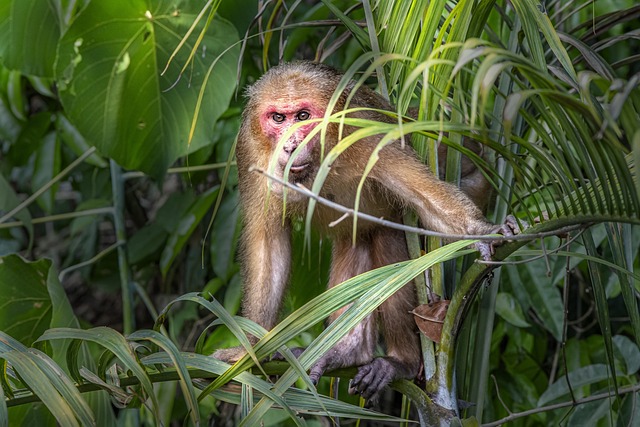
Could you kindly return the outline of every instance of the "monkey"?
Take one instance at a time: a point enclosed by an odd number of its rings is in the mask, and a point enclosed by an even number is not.
[[[302,61],[283,64],[272,68],[247,90],[248,101],[243,112],[236,150],[239,189],[243,215],[243,229],[240,242],[241,269],[244,282],[243,315],[269,330],[276,325],[291,267],[291,219],[306,214],[308,198],[263,175],[250,172],[251,167],[268,170],[271,163],[276,177],[310,189],[325,155],[338,143],[339,124],[330,122],[323,141],[320,132],[304,141],[323,117],[343,75],[334,68],[319,63]],[[361,191],[359,206],[361,212],[399,222],[406,209],[414,209],[425,228],[451,234],[481,235],[498,232],[506,236],[514,234],[509,224],[497,226],[487,221],[478,205],[487,197],[486,184],[477,168],[462,166],[461,188],[439,179],[422,163],[409,145],[396,141],[382,148],[377,162],[369,172]],[[383,388],[393,380],[415,378],[421,365],[421,351],[415,324],[409,312],[418,304],[413,282],[398,291],[344,337],[310,369],[310,378],[316,384],[325,371],[341,367],[358,366],[358,371],[351,383],[350,392],[358,392],[366,399],[375,399]],[[332,239],[332,261],[328,286],[332,287],[366,271],[409,259],[404,233],[358,218],[355,244],[353,240],[353,219],[340,219],[343,214],[323,205],[316,205],[313,215],[313,226]],[[382,136],[376,135],[359,139],[334,160],[319,195],[347,207],[353,207],[357,189],[370,157]],[[391,105],[380,95],[366,86],[357,87],[352,80],[340,95],[332,113],[355,107],[394,111]],[[212,356],[230,363],[239,360],[245,352],[242,347],[217,350]],[[349,113],[349,117],[391,122],[395,120],[382,113],[367,110]],[[385,357],[374,357],[379,330],[383,336],[387,351]],[[490,257],[490,243],[479,243],[478,247],[483,257]],[[358,128],[344,125],[341,136],[346,137]],[[347,307],[330,314],[329,322],[334,321]],[[284,172],[289,162],[289,173]]]

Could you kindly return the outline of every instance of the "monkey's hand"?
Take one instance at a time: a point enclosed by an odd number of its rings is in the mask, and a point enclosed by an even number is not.
[[[228,348],[220,349],[216,351],[211,355],[212,357],[230,364],[234,363],[241,359],[246,353],[245,347],[240,346]]]
[[[506,237],[513,236],[519,234],[521,230],[518,222],[514,216],[508,215],[506,218],[504,223],[500,225],[493,225],[487,230],[487,234],[501,234]],[[503,243],[499,241],[487,242],[489,241],[480,241],[475,244],[476,249],[480,252],[482,259],[489,261],[495,253],[495,248]],[[522,221],[521,223],[525,229],[529,225]]]

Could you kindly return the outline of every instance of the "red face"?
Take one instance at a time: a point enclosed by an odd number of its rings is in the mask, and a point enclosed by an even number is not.
[[[317,169],[319,160],[316,154],[316,149],[319,139],[319,135],[314,135],[308,142],[303,141],[318,123],[314,122],[297,126],[291,135],[287,132],[293,125],[324,117],[324,110],[316,107],[310,102],[302,100],[272,102],[263,107],[260,116],[260,126],[270,142],[272,150],[276,150],[283,137],[287,136],[281,150],[274,154],[277,158],[277,166],[276,171],[282,178],[287,163],[293,158],[288,178],[290,182],[301,183],[313,175]]]

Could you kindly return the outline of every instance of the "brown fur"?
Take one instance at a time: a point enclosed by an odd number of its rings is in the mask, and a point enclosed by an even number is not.
[[[291,253],[289,216],[306,213],[307,199],[288,190],[286,211],[289,215],[283,220],[282,188],[268,181],[264,176],[248,172],[251,166],[267,170],[272,156],[289,156],[275,151],[278,142],[267,136],[269,132],[284,135],[269,112],[310,104],[324,112],[342,76],[331,68],[308,61],[274,67],[246,92],[249,97],[238,139],[237,160],[241,198],[244,211],[244,230],[241,245],[245,293],[242,314],[270,330],[275,324],[289,274]],[[412,208],[417,212],[425,228],[452,234],[484,234],[495,229],[483,216],[481,211],[460,189],[437,178],[417,159],[413,150],[398,143],[392,143],[380,151],[380,158],[367,179],[361,196],[360,211],[393,220],[400,221],[404,208]],[[420,363],[420,348],[410,310],[417,305],[413,286],[406,286],[382,304],[377,314],[370,316],[338,343],[312,370],[311,375],[316,380],[324,370],[342,366],[365,365],[372,362],[378,334],[377,323],[385,336],[388,360],[385,377],[376,382],[372,394],[395,378],[416,376]],[[408,258],[403,233],[383,228],[365,221],[359,221],[356,242],[352,244],[352,220],[347,218],[331,228],[330,223],[340,218],[342,214],[322,205],[316,205],[313,220],[315,227],[334,238],[333,261],[329,286],[333,286],[363,272]],[[381,137],[377,136],[359,140],[336,159],[319,195],[348,207],[353,207],[357,187],[369,158]],[[320,144],[315,140],[313,150],[307,150],[300,161],[309,164],[298,175],[290,174],[288,179],[311,188],[320,162]],[[364,86],[354,94],[349,107],[370,107],[393,110],[386,100]],[[243,353],[242,349],[219,350],[214,356],[229,361],[237,360]],[[337,124],[330,124],[327,133],[325,154],[337,143]],[[357,112],[353,116],[375,120],[390,121],[385,115],[369,112]],[[341,96],[335,111],[342,111],[353,82]],[[300,136],[292,136],[287,142],[292,148],[298,145]],[[276,175],[283,176],[283,166],[276,165]],[[344,136],[354,130],[346,127]],[[330,316],[332,322],[341,310]]]

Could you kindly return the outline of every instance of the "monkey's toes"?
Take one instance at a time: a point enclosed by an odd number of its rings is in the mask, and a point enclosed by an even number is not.
[[[399,377],[398,368],[388,359],[380,357],[374,359],[372,362],[359,368],[358,372],[349,384],[349,393],[352,394],[358,393],[372,405],[376,402],[381,392],[390,382]]]
[[[309,376],[313,384],[317,385],[320,379],[324,373],[327,368],[328,364],[327,356],[323,357],[314,364],[310,371]]]

